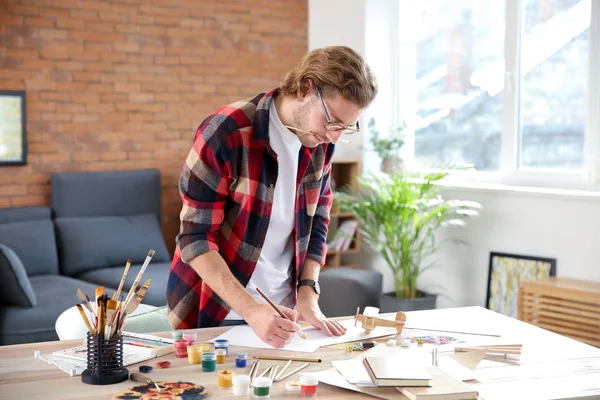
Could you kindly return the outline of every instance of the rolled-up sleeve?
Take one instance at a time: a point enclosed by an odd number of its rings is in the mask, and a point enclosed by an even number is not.
[[[212,250],[218,250],[217,238],[224,216],[224,209],[229,190],[229,172],[221,152],[222,142],[215,136],[215,132],[207,132],[211,127],[210,123],[205,121],[198,130],[193,146],[188,155],[179,179],[179,192],[183,203],[180,215],[180,232],[177,236],[176,241],[183,261],[187,263],[198,256]]]

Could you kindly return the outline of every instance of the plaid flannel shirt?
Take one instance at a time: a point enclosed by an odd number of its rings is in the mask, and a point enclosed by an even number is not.
[[[245,287],[255,270],[268,228],[278,170],[277,156],[269,145],[269,108],[279,88],[270,92],[225,106],[202,122],[196,133],[194,143],[180,174],[179,189],[183,204],[180,216],[180,233],[177,237],[177,245],[169,276],[167,294],[170,324],[176,329],[219,326],[231,309],[200,277],[187,262],[211,250],[217,250],[224,259],[236,279]],[[292,289],[297,296],[297,281],[307,256],[323,264],[325,260],[327,235],[332,198],[330,183],[331,163],[335,145],[323,144],[313,148],[301,147],[296,189],[294,241],[295,249]]]

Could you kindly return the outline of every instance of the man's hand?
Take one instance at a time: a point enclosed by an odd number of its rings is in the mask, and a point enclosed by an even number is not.
[[[283,319],[269,304],[263,304],[254,305],[251,310],[245,318],[246,321],[262,341],[277,348],[287,345],[292,339],[296,332],[300,330],[300,326],[296,322],[298,318],[297,312],[288,308],[281,306],[277,307],[292,320]]]
[[[327,319],[321,311],[318,302],[318,296],[314,291],[312,287],[303,286],[299,288],[298,295],[298,300],[295,309],[299,314],[299,319],[308,322],[315,327],[321,329],[328,337],[333,335],[340,336],[346,334],[346,328],[342,326],[339,322]]]

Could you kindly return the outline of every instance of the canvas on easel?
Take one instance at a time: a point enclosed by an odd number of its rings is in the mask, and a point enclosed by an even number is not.
[[[491,252],[489,263],[488,285],[486,303],[486,308],[514,318],[518,318],[518,297],[519,281],[524,280],[542,279],[556,275],[556,259],[540,257],[510,254]]]

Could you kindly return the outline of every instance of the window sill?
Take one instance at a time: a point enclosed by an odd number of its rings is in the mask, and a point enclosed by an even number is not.
[[[600,190],[591,188],[587,189],[578,189],[556,188],[527,186],[480,182],[474,181],[447,181],[439,184],[448,190],[455,191],[489,194],[496,194],[527,197],[533,197],[590,201],[597,202],[600,198]]]

